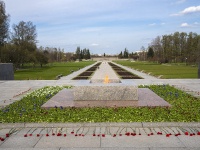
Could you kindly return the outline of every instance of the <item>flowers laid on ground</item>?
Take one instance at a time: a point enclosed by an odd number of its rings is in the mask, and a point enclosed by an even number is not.
[[[90,136],[98,138],[99,137],[105,138],[106,137],[119,137],[124,136],[128,137],[143,136],[164,136],[168,138],[168,137],[175,136],[189,136],[187,137],[196,136],[200,136],[200,129],[197,127],[189,128],[191,127],[160,127],[155,128],[151,127],[152,128],[143,127],[145,128],[122,127],[102,126],[79,126],[81,127],[77,127],[73,128],[71,127],[65,128],[67,127],[61,128],[56,128],[54,127],[50,128],[46,127],[42,128],[31,128],[23,135],[25,138],[30,137],[40,137],[42,136],[47,138],[51,136],[60,137],[72,137],[70,136],[81,137]],[[20,129],[12,128],[12,129],[2,137],[0,137],[0,141],[4,141],[8,138],[12,136],[13,133],[18,132],[24,129]]]
[[[72,88],[71,86],[61,87],[46,87],[37,90],[27,95],[19,101],[16,102],[0,110],[0,122],[3,123],[29,122],[92,122],[200,122],[200,100],[182,91],[168,85],[152,85],[150,86],[140,86],[140,88],[149,88],[164,99],[170,103],[173,107],[143,107],[135,108],[131,107],[113,108],[102,108],[98,107],[94,108],[75,108],[73,107],[69,108],[57,107],[49,109],[42,109],[41,106],[46,102],[54,95],[64,88]]]

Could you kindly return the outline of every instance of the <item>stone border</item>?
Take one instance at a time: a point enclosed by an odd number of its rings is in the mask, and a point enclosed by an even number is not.
[[[45,128],[54,127],[66,127],[70,128],[77,127],[83,127],[81,126],[88,127],[97,127],[101,126],[120,127],[129,127],[146,128],[164,127],[195,127],[200,128],[200,122],[163,122],[136,122],[128,123],[124,122],[118,123],[114,122],[106,123],[102,122],[104,123],[1,123],[0,126],[1,129],[12,128],[42,128],[47,127]]]

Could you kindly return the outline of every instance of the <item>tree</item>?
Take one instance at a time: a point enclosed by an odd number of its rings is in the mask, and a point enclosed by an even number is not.
[[[36,58],[38,63],[39,63],[41,67],[49,62],[48,61],[47,55],[46,57],[43,51],[36,51]]]
[[[80,61],[81,57],[81,52],[80,47],[77,47],[75,54],[76,54],[76,59],[79,59]]]
[[[123,58],[124,56],[124,58],[128,58],[128,56],[129,54],[127,49],[125,47],[124,54]]]
[[[5,3],[2,1],[0,1],[0,46],[1,46],[5,43],[5,39],[8,37],[9,23],[9,15],[6,15],[5,7]]]
[[[118,56],[119,59],[123,58],[123,57],[122,50]]]
[[[30,51],[35,51],[36,49],[36,43],[37,43],[36,39],[37,35],[36,30],[36,26],[31,22],[30,21],[28,22],[21,21],[18,25],[13,24],[12,40],[13,43],[23,48],[25,48]]]
[[[149,47],[147,54],[147,58],[153,58],[154,56],[154,52],[152,47]]]

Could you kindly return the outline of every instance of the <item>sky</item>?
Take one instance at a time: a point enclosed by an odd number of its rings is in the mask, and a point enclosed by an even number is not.
[[[6,5],[6,13],[10,15],[10,25],[17,24],[21,21],[31,21],[36,26],[37,34],[38,46],[49,47],[55,47],[63,49],[67,52],[74,52],[79,45],[81,49],[88,48],[92,54],[118,54],[126,48],[131,52],[139,51],[143,45],[146,49],[154,38],[167,34],[171,34],[177,31],[180,32],[195,32],[200,35],[200,0],[3,0]]]

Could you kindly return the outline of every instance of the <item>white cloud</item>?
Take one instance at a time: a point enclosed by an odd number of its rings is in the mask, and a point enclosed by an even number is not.
[[[200,5],[198,6],[194,6],[186,8],[182,11],[178,13],[174,14],[171,14],[171,16],[180,16],[192,13],[195,13],[200,12]]]
[[[191,26],[187,23],[183,23],[182,22],[181,27],[189,27]]]
[[[156,24],[157,23],[153,23],[149,24],[149,26],[155,26]]]
[[[91,46],[98,46],[100,45],[96,43],[92,43]]]

